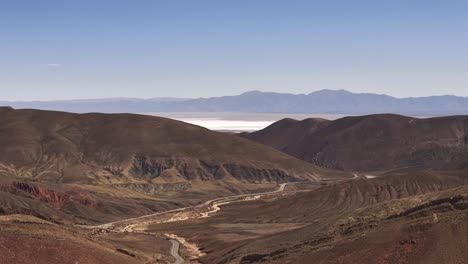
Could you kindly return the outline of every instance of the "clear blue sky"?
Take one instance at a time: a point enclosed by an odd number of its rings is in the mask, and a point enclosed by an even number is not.
[[[410,0],[328,1],[222,0],[134,0],[0,0],[0,100],[34,100],[117,97],[202,97],[237,94],[250,90],[302,93],[323,89],[345,89],[355,92],[368,92],[383,93],[399,97],[450,94],[468,96],[468,3],[461,0]]]

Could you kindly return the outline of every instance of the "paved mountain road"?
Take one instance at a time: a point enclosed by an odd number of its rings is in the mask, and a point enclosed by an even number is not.
[[[171,247],[170,254],[176,259],[174,263],[175,264],[180,264],[184,263],[184,260],[179,254],[180,243],[176,240],[170,240],[171,244],[172,244]]]

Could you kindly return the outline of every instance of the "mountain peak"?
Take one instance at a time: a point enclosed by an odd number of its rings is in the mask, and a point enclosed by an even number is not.
[[[248,91],[241,94],[241,96],[246,95],[255,95],[262,94],[263,92],[259,90],[250,90],[252,91]]]
[[[331,95],[346,94],[353,94],[353,93],[343,89],[336,90],[328,89],[321,89],[323,90],[316,91],[309,94],[309,95],[316,94],[327,94]]]

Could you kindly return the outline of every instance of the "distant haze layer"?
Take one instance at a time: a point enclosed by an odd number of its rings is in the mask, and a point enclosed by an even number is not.
[[[275,122],[267,121],[255,121],[233,120],[211,119],[177,119],[184,122],[193,124],[207,128],[211,130],[222,131],[255,131],[260,130],[270,125]]]
[[[159,98],[147,99],[131,99],[121,98],[117,99],[50,101],[16,102],[0,101],[0,105],[11,106],[15,108],[30,108],[46,110],[55,110],[79,113],[92,112],[115,113],[143,113],[166,112],[226,112],[249,113],[291,113],[298,114],[305,113],[310,114],[359,115],[389,113],[411,116],[432,116],[461,115],[468,114],[468,97],[439,96],[412,98],[397,98],[386,95],[352,93],[345,90],[322,90],[307,94],[292,94],[254,91],[235,96],[230,96],[190,99]]]
[[[150,115],[166,117],[207,128],[207,129],[219,131],[244,132],[248,132],[257,131],[265,128],[273,123],[285,118],[293,118],[298,120],[302,120],[308,118],[322,118],[332,120],[342,117],[341,115],[331,115],[309,114],[291,114],[285,113],[281,114],[249,113],[234,113],[212,112],[208,112],[186,113],[180,112],[166,113],[162,112],[160,113],[149,113]]]

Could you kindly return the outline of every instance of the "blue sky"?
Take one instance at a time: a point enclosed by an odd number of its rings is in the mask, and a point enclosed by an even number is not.
[[[468,4],[464,1],[399,0],[387,1],[355,1],[233,0],[229,1],[181,0],[111,0],[54,0],[0,0],[0,100],[40,100],[113,97],[203,97],[238,94],[250,90],[298,93],[308,93],[322,89],[345,89],[355,92],[383,93],[399,97],[450,94],[468,96]]]

